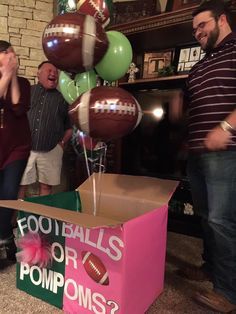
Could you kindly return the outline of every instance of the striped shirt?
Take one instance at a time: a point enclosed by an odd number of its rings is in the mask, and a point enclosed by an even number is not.
[[[71,124],[68,112],[68,105],[59,91],[55,89],[50,90],[46,90],[41,84],[36,84],[31,87],[31,105],[30,109],[28,113],[28,117],[30,125],[32,140],[32,150],[46,152],[52,150],[62,139],[64,134],[67,129],[71,128]]]
[[[231,33],[215,48],[201,60],[191,69],[187,82],[187,99],[184,100],[187,101],[189,120],[189,148],[192,153],[198,153],[207,151],[203,144],[203,142],[208,132],[218,125],[223,120],[233,111],[236,109],[236,34]],[[236,133],[232,138],[233,142],[228,146],[228,150],[236,150]]]

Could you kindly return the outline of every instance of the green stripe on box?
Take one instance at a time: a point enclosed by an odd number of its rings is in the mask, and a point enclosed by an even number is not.
[[[75,191],[70,191],[68,192],[63,192],[55,194],[43,196],[33,197],[29,197],[25,199],[26,201],[45,205],[50,206],[66,209],[74,211],[81,211],[81,203],[79,195],[79,192]]]
[[[57,248],[55,251],[56,256],[62,260],[58,261],[53,260],[53,264],[46,269],[41,269],[36,265],[30,267],[30,266],[17,263],[17,288],[24,291],[29,294],[61,309],[63,305],[63,293],[64,287],[57,286],[57,280],[64,278],[65,270],[65,262],[64,258],[61,258],[65,248],[65,239],[61,234],[62,227],[63,223],[59,221],[55,222],[52,218],[52,232],[49,234],[43,234],[48,243],[52,244],[56,242],[58,243]],[[28,198],[25,200],[35,203],[77,211],[81,211],[79,193],[75,191],[65,192],[52,195]],[[30,215],[35,217],[38,222],[40,216],[33,214],[22,212],[18,212],[18,220],[23,218],[27,219]],[[47,230],[48,225],[46,225],[47,220],[42,220],[42,225],[45,230]]]

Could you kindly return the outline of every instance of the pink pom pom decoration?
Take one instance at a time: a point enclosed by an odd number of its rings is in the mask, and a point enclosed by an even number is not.
[[[37,265],[40,267],[47,267],[49,263],[51,263],[52,260],[51,249],[50,245],[42,238],[40,236],[38,233],[32,233],[28,232],[25,236],[19,238],[16,242],[17,247],[22,250],[16,254],[17,261],[26,263],[30,265]]]

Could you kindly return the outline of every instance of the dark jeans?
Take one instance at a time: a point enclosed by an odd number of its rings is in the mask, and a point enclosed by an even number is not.
[[[222,151],[220,152],[213,152],[190,156],[188,164],[188,172],[193,200],[194,210],[202,216],[203,236],[203,241],[204,247],[203,258],[211,269],[213,277],[214,289],[225,296],[232,303],[236,304],[236,151]]]
[[[21,180],[24,171],[28,160],[17,160],[7,165],[4,169],[0,170],[0,200],[16,200],[18,197],[18,193]],[[5,239],[12,236],[12,228],[11,221],[13,210],[8,208],[0,207],[0,238]]]

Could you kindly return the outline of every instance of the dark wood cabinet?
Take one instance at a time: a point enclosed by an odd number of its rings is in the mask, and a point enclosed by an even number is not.
[[[132,21],[127,23],[114,25],[109,28],[112,30],[116,30],[121,32],[127,36],[133,48],[134,52],[138,53],[142,53],[145,51],[151,51],[160,50],[166,48],[172,48],[183,43],[189,42],[193,41],[192,32],[191,30],[192,26],[192,11],[195,6],[184,9],[172,12],[164,13],[157,15],[140,19],[136,21]]]
[[[120,87],[125,89],[130,92],[136,97],[143,96],[153,98],[159,91],[163,91],[181,88],[184,86],[187,74],[176,75],[146,79],[142,79],[143,65],[143,57],[145,52],[158,51],[168,49],[174,50],[174,47],[193,42],[191,31],[192,18],[191,13],[194,6],[186,9],[165,13],[125,23],[111,26],[108,30],[113,30],[121,32],[126,35],[132,45],[133,53],[133,61],[139,66],[139,77],[133,82],[129,84],[126,76],[117,82]],[[114,167],[108,170],[113,172],[135,174],[135,169],[128,171],[129,163],[133,168],[136,163],[136,168],[144,168],[141,160],[132,160],[133,152],[128,152],[125,154],[127,148],[135,150],[134,154],[139,154],[139,149],[137,145],[140,147],[138,139],[134,138],[139,136],[139,130],[135,130],[134,134],[132,134],[118,141],[118,149],[113,149],[114,155],[108,154],[108,164],[111,159]],[[151,175],[152,170],[148,169],[146,173],[138,170],[136,174]],[[142,110],[145,111],[150,110],[143,107]],[[140,141],[146,141],[146,139],[140,139]],[[154,177],[157,174],[153,173]],[[143,95],[139,94],[143,92]]]
[[[171,48],[194,41],[192,34],[192,13],[197,4],[183,9],[170,12],[164,13],[125,23],[111,26],[108,30],[116,30],[121,32],[127,36],[133,48],[136,53],[147,51],[160,50],[166,48]],[[235,16],[236,18],[236,1],[232,1],[232,8],[233,16],[232,20],[234,28],[236,25]]]

